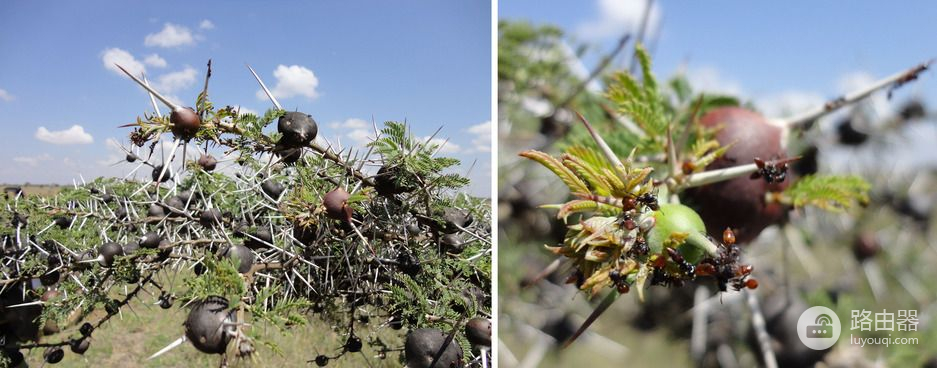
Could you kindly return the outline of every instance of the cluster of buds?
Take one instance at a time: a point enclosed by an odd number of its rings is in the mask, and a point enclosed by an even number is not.
[[[741,253],[731,229],[726,229],[721,243],[707,236],[701,220],[691,208],[677,204],[657,205],[656,201],[643,204],[639,201],[620,200],[616,201],[605,199],[605,203],[630,203],[632,207],[624,210],[618,217],[597,216],[584,219],[577,223],[569,225],[567,234],[562,245],[547,247],[551,252],[571,259],[576,268],[567,281],[594,294],[607,287],[613,287],[620,293],[628,293],[636,283],[642,285],[647,281],[652,285],[679,287],[700,277],[710,277],[715,279],[721,291],[727,291],[729,286],[736,290],[757,287],[757,281],[750,277],[753,267],[740,262]]]

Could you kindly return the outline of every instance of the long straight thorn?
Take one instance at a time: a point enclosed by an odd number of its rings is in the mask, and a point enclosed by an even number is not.
[[[625,183],[630,181],[627,175],[626,167],[614,153],[604,140],[594,129],[588,121],[579,112],[575,112],[577,116],[587,129],[594,140],[599,147],[606,158],[612,165],[620,179]]]
[[[115,63],[116,66],[134,81],[162,102],[168,107],[172,110],[176,110],[181,108],[180,106],[172,102],[158,92],[147,84],[145,83],[118,64]]]
[[[148,94],[155,111],[156,115],[160,118],[162,118],[162,115],[155,98],[153,94],[154,93],[152,93],[148,91]],[[144,85],[149,86],[148,80],[147,79],[145,75],[145,73],[141,73],[142,78],[143,78]]]
[[[252,68],[248,63],[247,66],[253,75],[260,85],[262,89],[277,109],[283,110],[283,108],[266,86],[262,80]]]
[[[168,345],[164,348],[150,356],[147,360],[151,360],[177,347],[187,341],[187,339],[183,334],[183,336],[174,341]]]

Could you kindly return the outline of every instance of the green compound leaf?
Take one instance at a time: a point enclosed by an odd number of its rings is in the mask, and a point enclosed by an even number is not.
[[[536,161],[546,167],[559,177],[569,188],[571,192],[586,193],[590,193],[591,192],[586,184],[571,170],[565,166],[555,158],[544,152],[533,150],[520,153],[520,156]]]
[[[809,175],[800,179],[781,194],[780,202],[792,205],[796,208],[801,208],[809,205],[833,212],[840,212],[852,208],[855,204],[866,205],[869,201],[869,194],[870,184],[858,176]]]

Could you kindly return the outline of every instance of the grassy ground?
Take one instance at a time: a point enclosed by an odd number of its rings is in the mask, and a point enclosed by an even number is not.
[[[89,350],[83,355],[74,354],[66,347],[65,359],[56,367],[219,367],[220,355],[210,355],[199,352],[188,342],[152,360],[146,359],[183,335],[184,331],[183,323],[189,311],[178,300],[172,308],[165,310],[155,305],[156,297],[145,293],[122,309],[120,318],[114,317],[94,332]],[[294,326],[287,330],[281,330],[276,327],[261,325],[253,326],[266,341],[273,344],[279,349],[279,353],[267,346],[255,342],[255,354],[249,359],[236,359],[234,342],[228,345],[228,367],[297,367],[316,366],[306,361],[314,360],[318,355],[336,356],[347,338],[344,326],[336,331],[313,314],[305,326]],[[406,329],[396,330],[381,325],[384,319],[374,313],[367,325],[356,324],[356,332],[365,344],[361,353],[348,354],[329,363],[329,367],[400,367],[399,353],[388,353],[386,359],[378,359],[378,347],[368,346],[369,337],[378,338],[392,348],[402,347]],[[79,335],[77,325],[55,335],[42,337],[41,342],[58,342]],[[23,352],[30,367],[41,367],[43,362],[43,348]],[[92,323],[99,320],[104,312],[100,309],[84,320]],[[373,330],[373,335],[366,335]]]
[[[46,185],[18,184],[14,185],[8,184],[0,184],[0,189],[17,186],[21,187],[24,193],[28,195],[53,196],[59,192],[62,187],[58,185]]]
[[[121,319],[113,319],[94,333],[90,349],[82,356],[66,351],[65,359],[55,366],[71,367],[218,367],[220,360],[219,356],[203,354],[187,343],[153,360],[146,358],[184,334],[182,325],[187,311],[176,307],[165,311],[155,306],[145,306],[140,303],[134,303],[131,311],[125,308]],[[278,331],[275,327],[267,331],[267,336],[283,350],[281,355],[262,345],[250,360],[237,359],[229,352],[229,367],[292,367],[311,366],[306,361],[314,359],[319,354],[334,355],[346,338],[318,320],[313,320],[306,326],[296,327],[287,331]],[[396,354],[389,354],[386,360],[376,359],[377,352],[365,344],[362,353],[349,354],[332,362],[328,366],[343,367],[400,367]],[[380,333],[382,340],[391,344],[403,345],[401,335],[406,332],[382,329]],[[28,352],[24,351],[30,366],[42,366],[42,348]],[[65,337],[77,335],[77,329],[73,329],[46,338],[42,341],[58,341]]]

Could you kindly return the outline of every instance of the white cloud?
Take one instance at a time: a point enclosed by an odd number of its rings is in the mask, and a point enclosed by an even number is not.
[[[110,137],[105,140],[105,147],[109,154],[106,158],[97,161],[97,164],[101,166],[109,166],[115,163],[125,159],[126,155],[125,151],[121,147],[120,143],[114,137]]]
[[[461,151],[461,147],[456,144],[441,138],[432,138],[432,139],[431,140],[429,136],[421,138],[425,141],[431,144],[438,146],[438,153],[443,154],[448,154],[457,153]]]
[[[152,66],[158,68],[163,68],[168,65],[167,61],[161,57],[157,54],[152,54],[145,57],[143,62],[147,65]]]
[[[597,0],[599,19],[594,19],[582,24],[578,28],[578,33],[587,39],[598,39],[613,36],[619,36],[625,33],[637,33],[642,21],[648,1],[642,0]],[[657,2],[653,2],[649,13],[646,36],[653,35],[657,28],[661,17],[661,9]]]
[[[215,26],[213,22],[207,19],[203,20],[199,23],[199,28],[202,29],[206,30],[210,30],[215,28]]]
[[[29,166],[36,167],[40,162],[52,160],[52,157],[47,153],[35,156],[22,156],[14,157],[13,160],[15,162],[24,164]]]
[[[187,66],[182,70],[165,74],[157,78],[157,80],[153,83],[156,90],[162,93],[169,93],[190,87],[195,84],[198,74],[197,70],[189,66]]]
[[[826,101],[820,93],[810,91],[794,90],[766,93],[752,93],[744,88],[740,82],[722,73],[718,68],[711,66],[689,66],[684,73],[694,92],[712,93],[729,95],[739,98],[744,102],[748,99],[752,101],[761,113],[768,117],[779,118],[790,116],[809,109]]]
[[[362,119],[354,118],[350,118],[340,122],[333,122],[329,124],[329,127],[339,132],[348,132],[343,135],[349,139],[358,146],[363,146],[371,142],[374,137],[374,131],[371,123]]]
[[[195,43],[195,39],[190,30],[186,27],[169,23],[165,23],[163,29],[159,32],[146,35],[144,44],[151,47],[155,46],[159,47],[168,48],[187,45],[191,45]]]
[[[302,66],[296,65],[288,66],[282,65],[278,65],[273,74],[277,81],[271,92],[276,98],[287,98],[299,95],[305,96],[312,100],[318,97],[317,87],[319,82],[313,71]],[[258,99],[265,100],[268,99],[262,90],[258,90],[256,94]]]
[[[759,110],[766,116],[777,118],[788,117],[793,115],[810,109],[824,103],[825,100],[822,95],[814,92],[790,90],[758,98],[754,101]]]
[[[122,153],[124,152],[121,148],[121,144],[115,138],[111,137],[110,137],[106,139],[105,144],[106,148],[110,151],[119,152],[117,153]]]
[[[188,105],[184,101],[184,100],[173,94],[165,94],[164,92],[163,96],[165,97],[173,103],[177,105],[184,106]],[[163,109],[163,113],[165,114],[169,113],[164,110]]]
[[[479,152],[491,152],[491,146],[492,136],[491,138],[492,127],[491,120],[471,126],[466,130],[474,136],[472,140],[473,150]]]
[[[333,122],[328,125],[334,129],[358,129],[371,128],[371,124],[365,120],[356,118],[351,118],[341,122]]]
[[[347,134],[347,136],[360,146],[364,146],[373,140],[373,135],[368,130],[362,129],[356,129]]]
[[[854,71],[841,76],[837,82],[837,88],[839,92],[844,93],[854,91],[868,86],[875,82],[875,78],[870,73],[862,71]]]
[[[102,61],[105,67],[117,74],[126,77],[125,74],[114,64],[119,64],[129,72],[134,75],[137,76],[146,71],[144,64],[134,58],[134,56],[125,50],[118,48],[108,48],[102,52]]]
[[[241,106],[236,106],[235,109],[239,114],[240,115],[252,114],[257,116],[261,115],[255,110],[251,109]]]
[[[695,67],[689,67],[684,73],[694,92],[701,92],[723,94],[740,97],[742,96],[744,91],[740,83],[723,75],[717,68],[710,66],[697,66]]]
[[[83,127],[79,125],[74,125],[68,129],[57,131],[51,131],[43,126],[40,126],[35,133],[35,138],[41,141],[54,144],[68,145],[69,144],[89,144],[93,142],[93,137],[85,131]]]
[[[837,82],[837,89],[840,94],[845,94],[866,88],[876,82],[876,78],[872,74],[864,71],[854,71],[841,76]],[[893,113],[893,108],[887,98],[887,93],[876,93],[867,98],[867,106],[871,107],[871,112],[879,117],[887,116]],[[878,119],[872,118],[873,121]]]
[[[4,89],[0,89],[0,100],[2,100],[8,102],[14,100],[14,96],[5,90]]]

